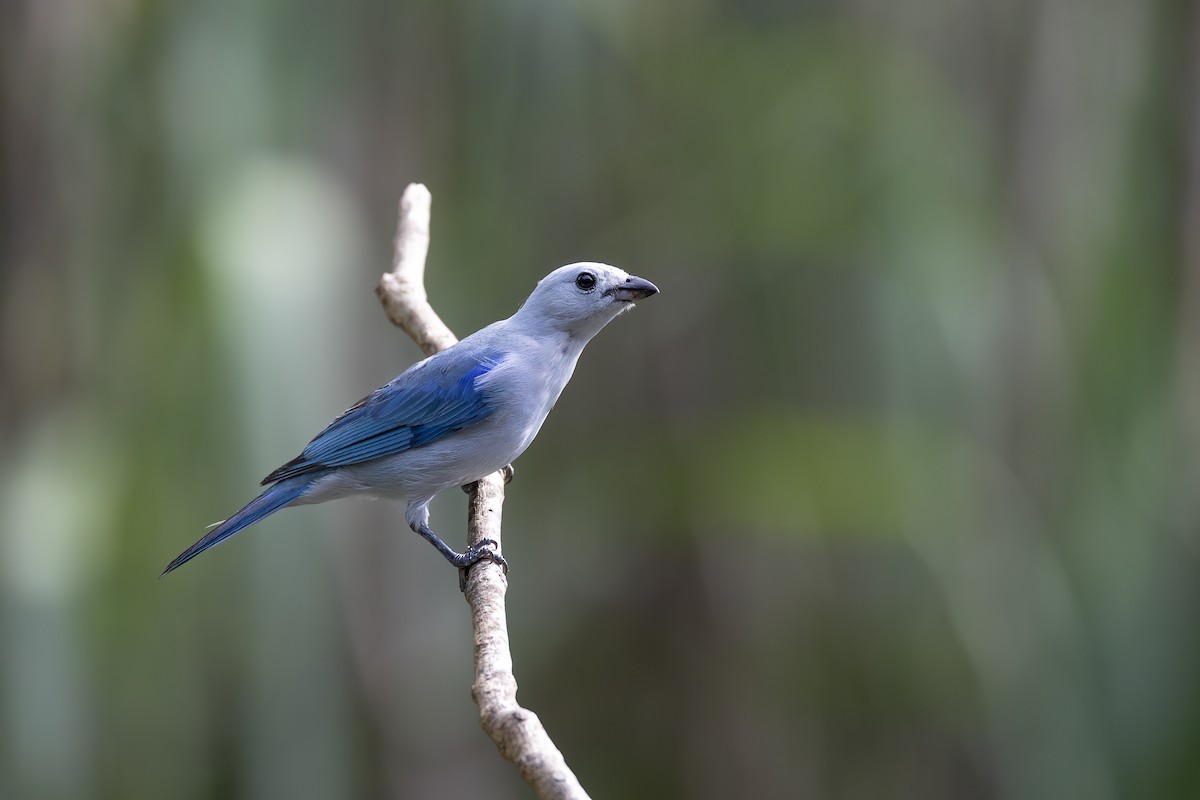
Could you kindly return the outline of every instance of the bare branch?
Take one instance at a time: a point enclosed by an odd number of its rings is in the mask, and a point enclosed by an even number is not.
[[[490,736],[503,756],[517,766],[521,775],[542,800],[586,800],[588,796],[534,713],[519,706],[507,627],[505,596],[508,584],[503,569],[486,558],[471,568],[464,594],[471,609],[474,638],[475,676],[472,694],[480,710],[482,729]],[[400,203],[392,271],[384,274],[375,290],[390,320],[409,334],[427,355],[456,343],[457,339],[428,303],[423,277],[429,243],[431,195],[424,185],[409,184]],[[471,486],[468,509],[468,546],[487,538],[497,541],[497,553],[502,550],[501,515],[504,492],[503,472],[497,472]]]
[[[424,284],[424,272],[430,237],[431,196],[425,185],[413,183],[407,187],[399,204],[392,270],[382,275],[375,290],[389,319],[408,334],[427,356],[455,344],[458,340],[429,304]]]

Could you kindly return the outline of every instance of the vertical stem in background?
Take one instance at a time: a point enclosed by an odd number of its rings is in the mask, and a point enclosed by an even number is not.
[[[1182,264],[1181,268],[1177,355],[1176,393],[1184,436],[1188,446],[1183,448],[1184,453],[1200,453],[1200,375],[1196,370],[1198,350],[1200,346],[1200,229],[1197,225],[1200,213],[1200,131],[1200,103],[1195,92],[1200,89],[1200,11],[1194,5],[1183,14],[1188,23],[1184,51],[1184,65],[1186,69],[1180,101],[1185,113],[1185,132],[1182,138],[1184,171],[1181,202],[1182,218],[1180,223]],[[1195,476],[1200,463],[1184,463],[1184,482]]]
[[[523,779],[532,786],[539,798],[563,800],[589,797],[534,713],[521,707],[516,700],[517,687],[509,644],[504,600],[508,582],[501,567],[486,559],[471,567],[464,594],[473,615],[475,674],[472,694],[480,710],[482,728],[492,739],[503,756],[517,766]],[[424,185],[409,184],[400,203],[392,271],[383,275],[376,291],[390,320],[404,330],[428,356],[452,345],[458,340],[429,304],[423,281],[429,243],[431,195]],[[503,473],[494,473],[471,486],[468,510],[468,546],[487,538],[497,541],[497,552],[502,552],[501,513],[504,495]]]

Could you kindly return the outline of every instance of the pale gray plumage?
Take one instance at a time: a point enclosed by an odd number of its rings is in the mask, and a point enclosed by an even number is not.
[[[366,495],[405,500],[407,524],[436,546],[451,563],[463,569],[483,557],[506,563],[485,544],[457,554],[429,529],[429,502],[443,490],[475,481],[510,464],[530,445],[570,378],[583,348],[602,328],[640,299],[658,292],[654,285],[610,265],[583,262],[562,267],[545,276],[515,315],[492,324],[419,363],[342,414],[307,446],[302,454],[267,477],[268,489],[185,551],[168,566],[164,574],[280,508],[321,502],[351,495]]]

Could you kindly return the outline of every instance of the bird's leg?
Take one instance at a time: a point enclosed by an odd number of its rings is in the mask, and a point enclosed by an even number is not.
[[[455,551],[440,538],[426,525],[422,525],[416,528],[416,532],[432,544],[450,564],[459,569],[459,581],[460,591],[465,589],[467,570],[477,562],[486,558],[501,566],[507,574],[508,564],[503,556],[491,549],[498,546],[497,542],[491,539],[483,539],[471,546],[461,553]]]

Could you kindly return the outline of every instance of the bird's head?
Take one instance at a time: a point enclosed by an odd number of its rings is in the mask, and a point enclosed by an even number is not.
[[[618,268],[605,264],[590,262],[581,262],[558,268],[542,279],[515,316],[530,324],[550,327],[586,341],[596,334],[611,320],[631,308],[636,300],[648,297],[658,292],[657,286],[644,279],[633,276]]]

